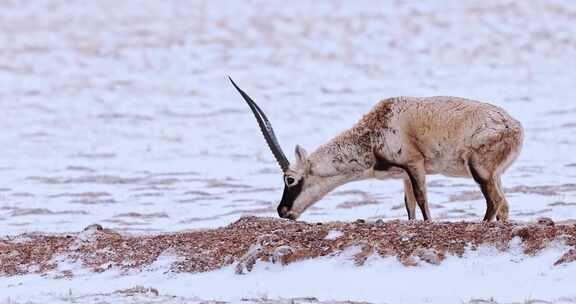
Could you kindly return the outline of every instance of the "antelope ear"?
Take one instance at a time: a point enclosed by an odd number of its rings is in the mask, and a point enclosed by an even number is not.
[[[304,148],[303,149],[300,145],[296,145],[295,151],[297,164],[298,163],[301,164],[306,164],[307,162],[307,153]]]

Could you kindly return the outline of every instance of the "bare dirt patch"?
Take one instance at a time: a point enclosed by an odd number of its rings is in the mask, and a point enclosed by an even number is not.
[[[204,272],[235,264],[237,273],[249,272],[257,261],[287,264],[297,261],[324,256],[337,255],[349,247],[358,247],[358,253],[352,258],[359,267],[370,255],[395,256],[406,266],[414,266],[420,263],[440,264],[447,255],[462,256],[466,250],[474,250],[482,245],[490,245],[502,251],[509,249],[512,238],[519,237],[526,255],[534,255],[556,241],[562,241],[571,248],[555,264],[574,262],[576,249],[576,224],[555,224],[551,219],[543,219],[534,224],[494,223],[448,222],[396,221],[384,222],[380,220],[368,223],[361,220],[350,223],[337,222],[325,224],[316,224],[268,218],[245,217],[223,228],[191,232],[146,236],[129,236],[93,224],[80,233],[63,235],[47,235],[25,234],[14,237],[0,238],[0,275],[9,276],[30,273],[40,273],[57,269],[59,257],[65,256],[68,261],[75,262],[95,272],[103,272],[110,268],[137,269],[150,265],[167,250],[178,257],[169,270],[176,272]],[[326,238],[330,230],[338,230],[342,234],[335,238]]]

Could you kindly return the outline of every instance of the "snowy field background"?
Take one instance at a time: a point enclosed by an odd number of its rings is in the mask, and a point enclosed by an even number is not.
[[[572,1],[452,1],[430,2],[402,1],[297,1],[283,2],[251,1],[7,1],[0,2],[0,234],[76,232],[93,223],[132,234],[169,232],[218,227],[229,224],[244,215],[273,216],[283,187],[280,171],[269,152],[250,112],[225,77],[230,74],[266,111],[290,159],[295,144],[302,144],[309,152],[355,122],[379,100],[391,96],[457,95],[500,105],[523,123],[527,135],[521,157],[503,178],[513,221],[530,222],[542,216],[573,223],[576,215],[576,4]],[[341,187],[303,215],[300,220],[315,222],[362,219],[406,219],[401,181],[366,181]],[[472,180],[437,177],[428,178],[432,217],[436,220],[481,220],[486,205]],[[27,297],[14,291],[14,282],[1,284],[0,295],[21,301],[39,299],[40,294],[67,293],[66,281],[48,282]],[[565,271],[520,264],[521,269],[543,274],[549,281],[570,286]],[[241,298],[242,292],[226,295],[191,286],[188,295],[231,300]],[[533,296],[520,289],[509,295],[487,290],[481,294],[488,298],[502,296],[505,301],[522,301]],[[323,270],[322,261],[312,266],[294,265],[294,279]],[[379,297],[374,288],[367,287],[365,300],[403,302],[402,297]],[[258,288],[271,296],[303,296],[280,292],[273,286]],[[383,263],[369,277],[374,281],[389,270]],[[263,272],[261,281],[282,279],[281,273]],[[410,285],[421,286],[417,278],[433,279],[414,270]],[[541,296],[575,296],[574,290]],[[471,273],[490,273],[485,265]],[[363,272],[348,270],[360,281]],[[228,275],[229,284],[236,284],[234,275]],[[430,295],[429,301],[447,300]],[[326,299],[325,294],[308,294]],[[335,296],[339,300],[358,299]]]

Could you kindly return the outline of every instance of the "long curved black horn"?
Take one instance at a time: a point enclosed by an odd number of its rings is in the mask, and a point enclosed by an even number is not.
[[[257,121],[261,131],[266,141],[276,160],[284,173],[289,169],[290,164],[284,153],[281,148],[275,135],[271,124],[264,113],[259,107],[244,91],[240,89],[230,77],[228,77],[233,85],[247,103],[254,115]]]

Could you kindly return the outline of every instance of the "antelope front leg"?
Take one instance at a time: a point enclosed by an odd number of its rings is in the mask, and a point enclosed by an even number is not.
[[[423,216],[423,220],[431,220],[427,199],[426,188],[425,169],[423,163],[418,164],[405,166],[404,168],[409,178],[413,191],[414,196],[418,204]]]
[[[416,200],[410,179],[407,176],[404,180],[404,199],[405,205],[408,215],[408,219],[411,220],[415,220],[416,216],[415,214]]]

